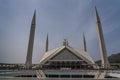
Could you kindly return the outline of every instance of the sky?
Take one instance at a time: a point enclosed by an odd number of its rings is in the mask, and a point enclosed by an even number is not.
[[[120,30],[120,0],[0,0],[0,63],[25,63],[27,52],[28,42],[30,30],[30,27],[34,11],[36,10],[36,28],[34,45],[33,54],[33,63],[38,63],[45,52],[45,45],[47,33],[49,36],[49,50],[51,50],[60,46],[63,44],[64,39],[68,40],[70,46],[78,49],[81,50],[83,49],[83,32],[84,32],[86,39],[88,52],[91,57],[95,60],[99,60],[101,58],[100,55],[98,39],[97,31],[96,26],[95,9],[94,7],[96,6],[101,20],[104,36],[107,51],[107,55],[115,54],[120,52],[120,36],[119,38]]]

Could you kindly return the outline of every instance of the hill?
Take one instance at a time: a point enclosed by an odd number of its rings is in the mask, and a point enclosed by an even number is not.
[[[110,62],[111,63],[120,63],[120,53],[116,53],[118,54],[112,54],[112,55],[108,57],[108,59]]]
[[[120,53],[116,53],[118,54],[113,54],[108,57],[109,62],[112,63],[120,63]],[[101,64],[101,60],[99,60],[95,62],[99,64],[100,62]]]

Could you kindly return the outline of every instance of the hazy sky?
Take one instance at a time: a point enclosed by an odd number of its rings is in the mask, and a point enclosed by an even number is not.
[[[83,43],[82,39],[83,31],[85,34],[87,43],[88,51],[88,52],[94,60],[96,60],[100,59],[100,54],[99,49],[97,32],[96,25],[95,11],[94,7],[96,6],[98,10],[101,20],[105,39],[107,51],[108,56],[109,55],[120,52],[120,35],[119,37],[120,31],[120,0],[0,0],[0,62],[7,63],[24,63],[26,59],[28,43],[30,27],[32,18],[35,9],[37,13],[36,15],[36,19],[37,17],[35,39],[33,55],[33,62],[38,64],[45,50],[45,43],[47,32],[49,35],[49,50],[53,49],[62,45],[63,40],[66,39],[68,40],[70,45],[75,48],[79,49],[83,49]]]

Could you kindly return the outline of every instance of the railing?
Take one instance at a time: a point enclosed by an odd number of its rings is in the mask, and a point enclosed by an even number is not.
[[[5,70],[3,69],[8,70],[25,70],[25,65],[23,64],[0,64],[0,70]],[[111,69],[120,69],[120,63],[114,63],[112,64],[111,65]],[[38,65],[40,64],[33,64],[33,67],[37,66],[40,67]],[[99,67],[95,64],[93,64],[94,66]],[[100,64],[99,66],[101,66]],[[92,65],[92,64],[91,64],[91,65]]]
[[[69,78],[60,78],[62,79],[58,78],[44,78],[46,79],[40,78],[41,79],[35,78],[0,78],[0,80],[120,80],[120,79],[115,78],[107,79],[90,79],[92,78],[85,79],[81,79],[71,78],[67,79]]]

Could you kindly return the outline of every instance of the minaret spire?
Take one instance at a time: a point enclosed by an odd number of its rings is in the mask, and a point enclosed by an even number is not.
[[[47,33],[46,44],[46,51],[45,49],[46,53],[48,51],[49,43],[48,39],[48,35]]]
[[[84,33],[83,34],[83,39],[84,51],[87,52],[87,48],[86,41]]]
[[[96,7],[95,6],[96,17],[96,21],[98,33],[99,42],[101,54],[101,59],[103,67],[106,68],[110,66],[109,62],[108,61],[106,48],[103,34],[102,27],[100,20],[100,18]]]
[[[33,51],[34,39],[35,32],[36,20],[36,11],[34,11],[34,14],[32,20],[30,32],[29,40],[27,54],[26,61],[25,65],[26,63],[26,68],[29,69],[33,68],[32,67],[32,55]]]

